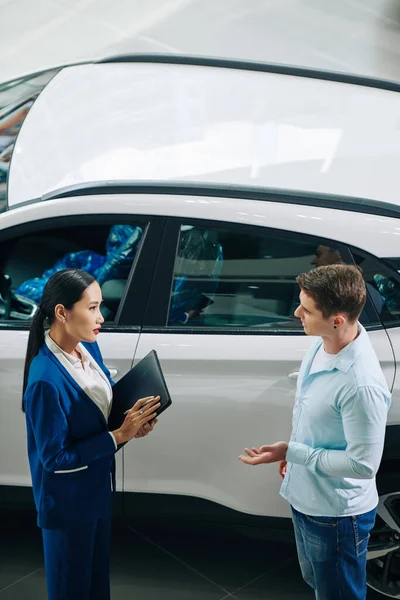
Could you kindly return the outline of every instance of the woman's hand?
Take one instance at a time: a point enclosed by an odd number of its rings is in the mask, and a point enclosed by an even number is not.
[[[153,419],[151,422],[145,423],[134,437],[136,438],[140,438],[144,437],[150,433],[154,428],[158,421],[157,419]]]
[[[156,411],[160,406],[160,396],[154,397],[150,396],[145,398],[139,399],[131,409],[127,411],[125,419],[120,428],[112,432],[115,438],[117,445],[128,441],[135,437],[144,425],[156,418]]]

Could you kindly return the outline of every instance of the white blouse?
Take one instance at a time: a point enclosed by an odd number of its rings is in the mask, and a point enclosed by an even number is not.
[[[67,353],[58,346],[50,336],[49,332],[45,333],[45,343],[49,349],[92,401],[99,407],[107,422],[112,406],[112,389],[109,381],[105,374],[91,355],[80,342],[76,349],[81,354],[82,360]],[[116,447],[117,447],[116,441],[114,435],[110,432]]]

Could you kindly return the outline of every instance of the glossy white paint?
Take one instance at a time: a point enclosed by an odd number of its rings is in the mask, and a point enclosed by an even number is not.
[[[302,336],[255,336],[163,334],[105,333],[99,339],[106,365],[118,371],[117,378],[130,369],[134,356],[137,361],[154,347],[159,353],[173,399],[173,407],[160,417],[160,422],[154,434],[143,440],[135,440],[125,447],[125,490],[193,495],[206,498],[241,511],[260,515],[287,516],[289,510],[277,493],[280,482],[275,467],[253,469],[244,467],[236,458],[245,446],[289,438],[295,383],[288,375],[298,369],[305,350],[312,340]],[[398,255],[399,220],[341,211],[265,202],[226,199],[143,195],[111,195],[68,198],[22,206],[0,215],[0,232],[16,225],[64,215],[104,214],[179,215],[190,218],[203,218],[272,227],[321,236],[353,244],[378,255]],[[5,392],[0,403],[0,423],[14,423],[0,439],[5,449],[0,452],[0,484],[29,485],[29,474],[24,444],[20,442],[25,438],[24,421],[20,409],[22,372],[27,336],[26,332],[1,330],[0,335],[0,382]],[[390,386],[394,378],[394,361],[392,349],[385,331],[374,331],[370,335]],[[400,423],[400,397],[397,381],[390,418],[390,423]],[[397,351],[399,331],[390,330],[393,347]],[[14,461],[8,461],[11,451]]]
[[[128,372],[132,365],[132,360],[136,350],[139,339],[139,333],[114,333],[103,331],[99,336],[98,341],[102,354],[104,362],[111,372],[117,372],[111,376],[117,382],[124,374]],[[116,481],[117,491],[123,491],[123,452],[119,451],[116,455]]]
[[[280,478],[275,465],[252,468],[244,465],[236,458],[245,448],[289,439],[296,383],[288,374],[298,369],[306,350],[315,339],[303,336],[273,336],[158,334],[141,334],[135,360],[141,359],[153,348],[158,352],[174,404],[159,419],[159,424],[150,438],[125,446],[125,466],[124,491],[158,492],[198,496],[246,513],[279,517],[289,516],[289,506],[279,497]],[[385,331],[371,332],[371,338],[390,386],[393,382],[394,372],[393,353]]]
[[[11,163],[9,185],[9,202],[12,206],[64,186],[107,180],[192,181],[262,186],[354,196],[399,203],[400,183],[397,173],[400,156],[398,133],[400,107],[397,93],[367,87],[281,75],[211,67],[135,63],[125,64],[82,65],[63,69],[42,92],[22,126]]]
[[[392,405],[389,414],[389,422],[394,423],[400,424],[400,372],[399,366],[397,366],[393,388],[392,393]],[[396,355],[397,361],[400,354],[400,332],[399,328],[394,328],[386,330],[390,340],[395,357]]]
[[[129,214],[174,216],[249,224],[286,230],[324,237],[352,245],[370,252],[379,257],[392,257],[400,255],[400,220],[368,214],[306,206],[249,200],[222,198],[188,196],[127,194],[117,195],[111,193],[107,195],[74,197],[35,203],[14,209],[0,215],[0,230],[22,222],[33,221],[65,215],[88,214]]]
[[[22,399],[23,370],[28,336],[28,331],[13,331],[1,330],[0,335],[0,381],[1,389],[0,412],[1,433],[0,472],[0,483],[4,485],[31,485],[31,480],[26,449],[26,435],[25,420],[21,405]]]

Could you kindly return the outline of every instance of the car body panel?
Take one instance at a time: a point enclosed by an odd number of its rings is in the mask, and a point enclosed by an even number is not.
[[[374,199],[399,204],[400,184],[397,175],[400,152],[398,140],[399,105],[397,92],[334,81],[219,67],[176,64],[122,63],[78,65],[62,69],[42,91],[24,122],[16,142],[10,170],[8,201],[10,207],[66,186],[109,180],[190,181],[289,189]]]
[[[132,194],[111,194],[63,198],[33,203],[16,208],[0,215],[0,231],[26,221],[32,221],[64,215],[93,214],[103,215],[112,214],[160,215],[165,216],[200,219],[264,226],[312,235],[321,236],[360,248],[378,257],[393,257],[399,255],[400,220],[395,218],[327,208],[266,201],[231,199],[232,198],[182,195]]]
[[[400,426],[400,370],[397,365],[395,373],[395,378],[392,391],[392,404],[389,413],[389,418],[388,422],[392,424],[396,424]],[[396,364],[398,365],[400,354],[400,329],[397,327],[393,328],[387,329],[387,334],[393,349],[394,356],[396,357]],[[399,457],[400,459],[400,438],[398,441]]]
[[[109,368],[118,371],[116,379],[130,369],[134,356],[137,361],[153,348],[158,351],[174,401],[173,407],[162,418],[162,425],[153,436],[139,445],[135,443],[125,449],[125,490],[198,495],[242,511],[259,514],[287,515],[287,507],[277,494],[279,481],[274,468],[265,470],[263,479],[256,476],[254,471],[245,469],[235,458],[245,445],[261,443],[277,437],[285,439],[289,434],[296,381],[287,376],[297,370],[311,339],[303,335],[214,335],[161,333],[157,334],[130,332],[128,328],[120,333],[102,332],[99,339],[105,362]],[[386,242],[387,234],[378,232],[372,237],[375,221],[365,220],[372,234],[367,240],[356,227],[357,221],[365,216],[341,211],[266,202],[178,196],[133,195],[76,197],[29,204],[0,215],[0,235],[5,236],[14,226],[58,218],[61,212],[66,216],[95,214],[167,215],[191,218],[254,224],[332,238],[378,248]],[[0,362],[9,390],[2,404],[1,422],[17,422],[17,436],[10,429],[4,441],[13,451],[15,459],[11,465],[5,453],[1,464],[2,483],[24,485],[30,482],[24,446],[19,441],[24,434],[24,421],[20,410],[21,378],[28,331],[5,330],[1,333]],[[394,361],[392,349],[385,330],[369,333],[391,387],[394,377]],[[219,431],[226,442],[222,447],[217,470],[212,467],[219,445]],[[397,219],[383,218],[378,222],[386,230],[398,224]],[[184,464],[179,464],[180,447],[189,443]],[[167,447],[169,439],[182,441],[164,454],[159,449]],[[391,414],[394,423],[400,421],[400,403]],[[189,415],[193,410],[198,416],[191,422]],[[214,410],[216,414],[214,419],[208,415]],[[197,437],[200,429],[206,433]],[[249,407],[255,418],[247,413]]]
[[[125,446],[125,465],[124,488],[126,492],[159,492],[198,496],[249,514],[282,517],[290,516],[289,505],[279,496],[280,478],[275,465],[268,465],[260,470],[247,468],[236,458],[245,448],[290,438],[291,421],[297,380],[288,376],[299,370],[302,357],[316,339],[302,335],[248,335],[171,333],[153,334],[143,332],[140,337],[134,361],[140,360],[152,349],[157,350],[174,404],[159,418],[159,424],[152,437],[140,444]],[[370,337],[390,386],[393,381],[395,359],[385,331],[372,331]],[[400,401],[392,417],[398,420],[400,416]]]
[[[118,489],[132,497],[131,491],[203,498],[246,515],[290,517],[289,507],[278,494],[281,481],[275,465],[251,470],[236,459],[242,448],[289,438],[297,372],[304,354],[315,340],[292,330],[223,330],[165,327],[178,236],[169,235],[169,224],[209,222],[294,233],[341,244],[342,259],[352,262],[351,250],[361,250],[378,258],[399,259],[400,214],[399,139],[400,107],[394,85],[378,85],[301,72],[263,72],[245,65],[212,64],[208,61],[158,62],[136,57],[135,63],[117,61],[62,68],[39,95],[22,124],[13,149],[8,184],[8,212],[0,216],[0,241],[5,242],[19,225],[49,224],[61,216],[99,220],[99,216],[149,216],[145,241],[123,299],[114,330],[104,328],[98,340],[106,364],[117,380],[152,349],[156,349],[174,402],[150,437],[127,444],[117,455]],[[30,478],[25,446],[25,426],[21,406],[22,374],[28,334],[27,327],[0,321],[1,444],[0,461],[0,486],[29,486]],[[380,322],[371,289],[367,303],[371,315],[369,334],[393,396],[383,463],[379,474],[386,487],[379,492],[397,501],[400,412],[400,382],[396,359],[400,356],[400,335],[395,308],[387,330]],[[381,496],[378,513],[386,525],[388,546],[381,540],[373,556],[383,556],[397,538],[400,520],[392,517]],[[279,276],[293,275],[292,258],[274,263]],[[158,303],[164,311],[157,316],[154,306]]]

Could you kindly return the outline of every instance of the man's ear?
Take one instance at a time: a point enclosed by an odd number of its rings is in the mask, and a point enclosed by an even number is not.
[[[335,315],[333,323],[335,329],[339,329],[341,327],[345,324],[347,320],[345,316],[341,314]]]

